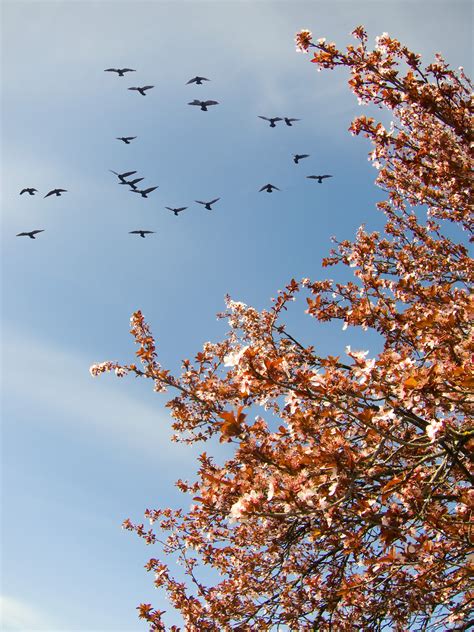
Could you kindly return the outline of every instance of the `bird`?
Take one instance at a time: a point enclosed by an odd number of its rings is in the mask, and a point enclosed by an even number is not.
[[[218,102],[212,100],[202,101],[195,99],[195,100],[187,104],[189,105],[200,106],[201,110],[204,111],[208,111],[206,107],[218,104]]]
[[[197,76],[187,81],[186,85],[193,83],[195,83],[198,85],[202,85],[202,82],[205,81],[210,81],[209,79],[204,77]]]
[[[35,239],[35,235],[39,233],[44,232],[44,229],[37,229],[39,230],[35,230],[28,232],[23,232],[16,235],[16,236],[20,237],[21,236],[27,236],[32,239]]]
[[[220,197],[218,197],[208,202],[196,200],[194,201],[197,203],[204,205],[207,210],[212,210],[211,205],[220,200]]]
[[[152,234],[156,231],[142,230],[136,230],[132,231],[129,231],[129,234],[138,234],[141,236],[139,237],[145,238],[145,235],[148,234]]]
[[[284,117],[284,120],[287,126],[292,126],[292,122],[300,121],[300,119],[294,118],[292,118]]]
[[[137,189],[136,184],[144,179],[143,177],[141,178],[137,178],[131,181],[124,180],[118,183],[121,185],[128,185],[134,190],[136,190]]]
[[[303,159],[310,156],[311,155],[305,154],[300,155],[298,154],[294,154],[293,156],[293,160],[295,164],[298,164],[299,160]]]
[[[130,140],[131,141],[137,138],[138,137],[118,137],[115,139],[123,141],[126,145],[130,144]]]
[[[325,174],[327,175],[311,175],[306,177],[310,179],[316,179],[320,185],[321,183],[322,185],[322,180],[327,178],[334,177],[331,175]]]
[[[279,188],[271,184],[269,184],[262,186],[259,190],[259,192],[266,190],[267,193],[271,193],[274,190],[280,190]]]
[[[269,118],[264,116],[259,116],[261,115],[257,116],[262,119],[270,122],[270,127],[276,127],[276,122],[283,120],[282,118],[278,117]]]
[[[133,188],[132,192],[139,193],[142,197],[147,198],[147,195],[153,191],[158,188],[158,186],[154,186],[144,190],[134,189]]]
[[[67,192],[67,190],[57,188],[50,191],[43,197],[46,198],[52,195],[61,196],[61,195],[63,192]]]
[[[113,68],[103,70],[106,72],[114,72],[118,74],[118,76],[123,77],[124,75],[124,73],[130,72],[134,72],[137,70],[128,68],[117,69]]]
[[[32,188],[25,188],[21,190],[19,194],[21,195],[25,193],[27,193],[30,195],[34,195],[37,190],[38,189]]]
[[[150,85],[149,86],[137,87],[129,87],[128,90],[137,91],[141,94],[141,95],[146,96],[146,92],[145,91],[153,88],[155,86]]]
[[[189,207],[181,207],[177,208],[165,207],[166,209],[172,211],[177,217],[178,215],[178,214],[188,208]]]
[[[133,171],[127,172],[120,174],[112,170],[109,170],[113,173],[123,182],[125,181],[125,178],[129,176],[137,173],[137,171]]]

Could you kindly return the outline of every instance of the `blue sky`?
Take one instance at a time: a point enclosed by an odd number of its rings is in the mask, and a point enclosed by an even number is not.
[[[472,12],[470,3],[457,0],[421,2],[221,2],[2,2],[2,512],[1,609],[3,630],[144,630],[134,608],[141,600],[171,610],[142,567],[155,552],[119,527],[125,517],[140,521],[144,508],[188,502],[172,488],[176,477],[192,477],[196,450],[169,443],[170,425],[164,397],[155,395],[146,382],[89,377],[89,365],[107,359],[131,361],[135,349],[128,331],[131,312],[141,308],[157,337],[162,364],[175,370],[182,358],[194,355],[206,340],[219,340],[226,328],[214,315],[224,307],[224,294],[262,309],[290,278],[335,276],[319,264],[330,248],[330,235],[349,239],[362,222],[377,229],[382,223],[374,205],[384,194],[372,185],[376,172],[367,161],[368,143],[346,132],[352,117],[362,111],[346,86],[344,72],[317,73],[306,56],[294,52],[294,33],[303,27],[340,45],[349,44],[351,28],[364,23],[371,39],[386,30],[430,61],[438,49],[454,67],[462,65],[470,72]],[[337,328],[316,329],[302,307],[291,317],[296,333],[325,353],[341,352],[347,344],[376,346],[376,341]],[[138,170],[145,186],[160,186],[145,200],[120,186],[110,171]],[[300,117],[292,128],[280,124],[272,130],[257,115]],[[206,113],[186,104],[196,98],[220,101]],[[138,69],[122,79],[103,69],[125,66]],[[15,237],[17,232],[45,228],[35,241]],[[320,186],[304,176],[323,172],[335,175]],[[192,201],[222,197],[211,212]],[[125,88],[148,84],[156,86],[144,97]],[[212,79],[203,86],[185,85],[196,73]],[[42,197],[55,186],[69,190],[62,198]],[[157,231],[145,240],[127,233],[141,228]],[[267,181],[279,186],[282,192],[258,193]],[[35,197],[17,195],[27,185],[40,190]],[[128,146],[114,139],[122,134],[139,137]],[[178,218],[163,207],[189,206]],[[292,153],[312,154],[298,165],[292,164]]]

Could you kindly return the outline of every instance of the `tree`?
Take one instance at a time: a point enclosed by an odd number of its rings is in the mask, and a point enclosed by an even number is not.
[[[159,533],[126,519],[124,526],[152,544],[162,543],[164,559],[150,559],[147,566],[182,617],[188,630],[270,630],[282,626],[297,630],[464,630],[474,623],[469,585],[474,570],[472,544],[474,430],[470,422],[473,389],[470,291],[473,269],[465,241],[472,228],[470,212],[471,122],[470,84],[462,69],[454,73],[440,56],[424,69],[418,56],[384,33],[368,51],[366,32],[359,26],[353,33],[358,43],[344,52],[303,30],[297,36],[298,49],[314,53],[311,60],[319,69],[343,66],[350,71],[349,85],[361,102],[390,109],[393,119],[390,130],[366,115],[354,119],[349,131],[369,137],[373,147],[370,157],[378,170],[377,183],[388,195],[377,207],[387,216],[383,234],[360,228],[354,241],[337,242],[324,264],[351,267],[352,277],[348,282],[291,280],[268,310],[261,311],[227,298],[228,337],[217,344],[207,343],[192,362],[184,359],[182,375],[174,376],[159,364],[154,339],[140,311],[131,320],[140,365],[107,362],[91,367],[93,376],[112,369],[120,376],[131,373],[152,380],[156,391],[174,390],[174,397],[168,402],[177,441],[206,441],[214,436],[233,445],[233,455],[220,467],[208,453],[201,454],[196,482],[177,481],[177,486],[195,500],[190,510],[148,509],[145,515]],[[339,321],[345,326],[376,330],[383,340],[383,350],[374,355],[347,347],[344,357],[318,355],[318,349],[299,340],[283,321],[287,305],[302,296],[308,313],[316,322]],[[163,613],[144,603],[138,609],[152,630],[164,630]],[[164,560],[168,554],[177,554],[190,582],[177,581]],[[217,571],[219,580],[207,586],[199,575],[202,565]]]

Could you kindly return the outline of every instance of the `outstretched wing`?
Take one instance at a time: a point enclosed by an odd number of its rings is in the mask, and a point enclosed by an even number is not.
[[[272,186],[268,184],[263,186],[259,189],[259,193],[260,192],[266,189],[270,186]]]
[[[327,175],[322,175],[318,177],[321,179],[323,179],[333,177],[332,175],[326,174]]]
[[[295,158],[296,156],[299,160],[310,156],[311,155],[305,154],[301,155],[296,155]]]
[[[208,100],[203,102],[203,105],[208,106],[215,105],[219,103],[219,102],[211,100]]]
[[[153,191],[159,187],[157,186],[155,186],[141,191],[142,193],[147,194]]]
[[[220,201],[220,197],[218,197],[208,203],[211,205],[218,201],[219,199]]]
[[[149,86],[145,86],[140,89],[142,90],[148,90],[153,88],[155,86],[151,85],[147,85]]]
[[[55,191],[53,190],[51,191],[50,191],[43,197],[46,198],[50,196],[55,194]]]
[[[117,72],[118,74],[119,70],[114,68],[109,68],[104,70],[106,72]]]
[[[268,121],[272,120],[271,119],[264,116],[260,116],[260,114],[258,117],[264,120]]]
[[[124,73],[125,72],[133,72],[137,70],[128,68],[123,68],[119,70],[121,71],[120,72]]]
[[[196,99],[192,101],[187,104],[190,105],[200,106],[204,103]]]

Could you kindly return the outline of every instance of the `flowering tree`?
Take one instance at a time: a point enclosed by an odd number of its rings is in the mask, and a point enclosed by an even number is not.
[[[206,441],[214,436],[233,445],[232,457],[219,466],[208,453],[201,454],[196,482],[177,481],[178,488],[194,497],[190,510],[148,509],[145,516],[157,530],[125,520],[124,527],[163,549],[162,559],[150,559],[147,568],[181,614],[187,630],[265,630],[283,628],[303,630],[425,630],[468,629],[474,622],[469,581],[473,573],[472,539],[474,430],[470,422],[473,389],[469,291],[473,269],[462,235],[454,240],[457,228],[472,231],[470,212],[470,86],[462,70],[453,72],[440,56],[424,69],[418,56],[387,35],[378,38],[374,50],[368,50],[366,33],[360,26],[353,32],[358,43],[343,52],[323,39],[314,42],[308,30],[297,34],[298,49],[315,53],[311,61],[320,69],[342,66],[350,70],[350,86],[360,101],[390,109],[393,119],[390,129],[363,115],[351,123],[351,133],[367,135],[374,147],[370,157],[378,170],[377,183],[388,195],[378,206],[387,218],[383,235],[360,228],[354,241],[338,243],[323,264],[352,267],[349,282],[292,280],[268,310],[260,312],[242,303],[227,300],[228,337],[217,344],[206,343],[193,362],[184,359],[182,375],[174,376],[159,364],[153,337],[140,311],[133,314],[131,331],[138,346],[139,366],[106,362],[90,368],[94,375],[113,369],[120,376],[130,373],[152,380],[156,391],[174,390],[169,406],[177,441]],[[303,296],[307,313],[318,322],[340,321],[342,325],[376,330],[385,343],[377,356],[347,347],[344,356],[322,356],[287,329],[283,319],[288,304]],[[163,613],[144,603],[138,609],[152,630],[164,630]],[[172,553],[179,557],[189,582],[177,581],[164,560]],[[208,586],[200,573],[203,566],[213,568],[219,578]]]

